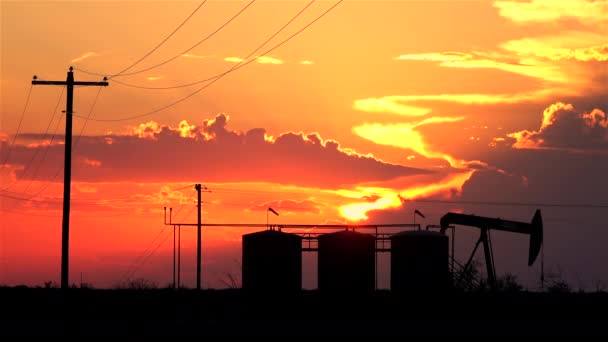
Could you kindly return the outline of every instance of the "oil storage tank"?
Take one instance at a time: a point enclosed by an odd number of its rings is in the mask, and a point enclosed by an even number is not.
[[[322,291],[371,292],[375,290],[375,237],[371,235],[350,231],[342,231],[333,233],[323,234],[318,237],[318,288]]]
[[[406,231],[391,236],[391,290],[395,292],[418,291],[444,291],[450,286],[449,260],[449,244],[447,236],[438,232],[424,231]]]
[[[301,237],[297,235],[274,230],[267,230],[243,235],[242,240],[242,286],[244,290],[285,292],[301,291],[302,277],[302,246]]]

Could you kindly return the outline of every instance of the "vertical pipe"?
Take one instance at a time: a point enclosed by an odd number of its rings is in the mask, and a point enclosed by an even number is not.
[[[494,289],[496,282],[492,258],[491,248],[487,232],[487,229],[482,229],[482,236],[481,238],[483,243],[485,259],[488,282],[491,288]]]
[[[181,287],[181,227],[182,226],[178,225],[178,255],[177,268],[178,266],[177,275],[177,286],[179,290]]]

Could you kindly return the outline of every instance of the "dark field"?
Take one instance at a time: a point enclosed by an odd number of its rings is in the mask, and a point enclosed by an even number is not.
[[[575,337],[608,335],[608,293],[496,293],[427,295],[419,294],[399,296],[386,292],[363,295],[330,294],[311,291],[288,295],[270,294],[250,294],[237,290],[209,290],[198,292],[191,290],[98,290],[74,289],[66,293],[58,289],[0,288],[1,310],[1,338],[11,337],[63,335],[90,339],[103,336],[165,337],[183,335],[193,335],[203,337],[259,336],[314,337],[321,340],[326,336],[468,336],[472,335],[493,337],[512,336],[548,336]]]

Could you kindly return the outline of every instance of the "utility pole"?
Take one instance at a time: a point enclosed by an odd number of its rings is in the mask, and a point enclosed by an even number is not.
[[[61,276],[61,289],[69,289],[69,231],[70,209],[71,173],[72,128],[73,110],[73,95],[74,85],[85,86],[109,86],[106,76],[103,82],[92,82],[74,81],[73,71],[73,67],[70,66],[66,81],[39,81],[35,75],[32,81],[32,85],[61,85],[67,87],[66,102],[65,150],[64,159],[64,180],[63,203],[62,234]]]
[[[197,283],[196,281],[197,286],[197,290],[201,290],[201,257],[202,231],[201,226],[202,222],[201,203],[201,196],[202,188],[201,184],[195,184],[195,188],[197,192]]]

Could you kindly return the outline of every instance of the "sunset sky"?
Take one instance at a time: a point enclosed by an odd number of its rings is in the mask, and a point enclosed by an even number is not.
[[[172,230],[163,226],[163,207],[172,207],[176,222],[196,222],[194,183],[202,183],[212,191],[203,193],[203,221],[207,223],[265,223],[269,205],[281,215],[270,217],[271,223],[412,223],[415,208],[427,216],[416,223],[437,225],[442,214],[451,211],[529,222],[537,208],[543,211],[545,239],[545,272],[559,275],[576,288],[593,289],[601,284],[608,286],[608,226],[605,219],[608,203],[608,1],[565,0],[491,1],[326,1],[208,0],[167,41],[160,45],[202,2],[144,1],[1,1],[0,6],[1,33],[0,172],[0,284],[40,285],[46,281],[59,281],[60,270],[65,90],[60,86],[30,86],[33,74],[42,80],[64,80],[70,65],[77,81],[98,81],[109,75],[109,87],[79,87],[75,88],[70,279],[108,288],[129,277],[145,277],[163,286],[171,282]],[[207,228],[203,234],[203,287],[222,287],[227,273],[240,274],[240,236],[253,229]],[[529,289],[537,289],[541,262],[527,268],[528,237],[498,232],[493,236],[497,273],[514,272]],[[194,287],[196,235],[192,228],[182,229],[184,284]],[[457,257],[464,262],[477,237],[477,231],[464,227],[457,232]],[[305,287],[315,287],[314,255],[305,258]]]

